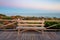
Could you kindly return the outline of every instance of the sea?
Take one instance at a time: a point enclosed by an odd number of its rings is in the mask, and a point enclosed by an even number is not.
[[[51,17],[52,18],[53,17],[60,18],[60,13],[4,13],[5,15],[12,16],[17,16],[15,15],[19,16],[23,16],[34,17],[32,16],[37,17]]]
[[[29,16],[40,17],[51,17],[52,18],[53,17],[60,18],[60,12],[59,14],[55,13],[57,14],[37,14],[39,13],[33,14],[34,13],[30,14],[19,14],[22,16]]]

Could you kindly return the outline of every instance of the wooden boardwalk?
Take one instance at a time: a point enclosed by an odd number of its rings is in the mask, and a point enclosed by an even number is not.
[[[28,31],[21,33],[20,34],[18,37],[17,31],[0,31],[0,40],[60,40],[60,32],[45,32],[44,36],[43,37],[40,31],[40,33],[35,31]]]

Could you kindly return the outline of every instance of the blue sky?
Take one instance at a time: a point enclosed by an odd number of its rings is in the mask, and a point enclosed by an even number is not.
[[[0,13],[2,13],[8,15],[22,15],[29,16],[27,15],[34,16],[39,16],[37,15],[43,16],[49,14],[53,15],[52,14],[54,15],[54,13],[56,17],[57,16],[60,14],[60,0],[0,0]],[[57,14],[57,15],[56,16],[56,14]]]

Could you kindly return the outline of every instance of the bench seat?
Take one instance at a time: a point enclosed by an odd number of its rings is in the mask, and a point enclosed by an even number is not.
[[[40,30],[43,29],[47,29],[44,27],[17,27],[17,29],[36,29]]]

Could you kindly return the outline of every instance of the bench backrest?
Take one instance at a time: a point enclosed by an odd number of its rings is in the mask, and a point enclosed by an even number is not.
[[[18,26],[36,26],[34,27],[39,26],[44,27],[44,21],[45,23],[44,19],[40,20],[22,20],[18,19],[17,22],[18,22]]]

